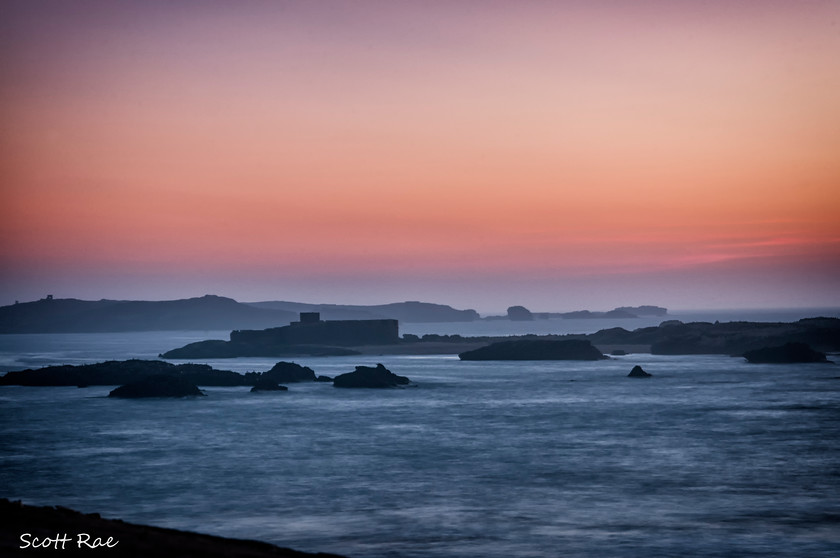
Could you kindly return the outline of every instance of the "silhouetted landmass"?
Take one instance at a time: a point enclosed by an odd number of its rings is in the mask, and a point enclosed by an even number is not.
[[[562,340],[579,339],[586,340],[606,352],[650,352],[654,354],[724,354],[738,356],[750,350],[793,342],[808,343],[817,350],[828,352],[840,351],[840,318],[809,318],[790,323],[746,322],[711,323],[705,322],[683,323],[677,320],[664,321],[658,326],[645,327],[630,331],[619,327],[604,329],[592,334],[497,336],[473,336],[426,334],[422,336],[407,333],[396,343],[349,347],[275,345],[271,343],[241,346],[225,341],[207,341],[195,343],[163,353],[162,358],[222,358],[242,356],[276,356],[358,354],[364,351],[373,354],[456,354],[498,342],[524,340]]]
[[[346,347],[336,347],[321,345],[288,345],[272,343],[238,343],[221,340],[210,340],[191,343],[179,348],[173,349],[161,354],[160,358],[173,359],[197,359],[220,358],[257,357],[320,356],[351,356],[360,354],[360,352]]]
[[[782,346],[770,347],[766,347],[746,352],[743,356],[748,362],[755,363],[770,363],[775,364],[798,363],[829,363],[825,354],[814,350],[808,345],[804,343],[790,342]]]
[[[563,313],[559,315],[560,318],[567,319],[630,319],[639,317],[637,315],[625,310],[615,310],[603,312],[594,312],[586,310]]]
[[[639,378],[648,378],[653,376],[644,370],[641,366],[635,365],[631,371],[628,375],[628,377]]]
[[[639,316],[663,316],[667,315],[667,308],[651,305],[641,305],[643,306],[625,307],[619,307],[615,309],[615,311],[624,312]]]
[[[109,397],[128,398],[175,397],[201,396],[205,395],[197,386],[188,379],[182,376],[174,374],[159,374],[132,381],[113,390],[109,393]]]
[[[361,306],[312,304],[288,302],[241,303],[229,298],[211,295],[201,297],[167,301],[136,301],[59,299],[49,298],[0,307],[0,333],[54,333],[147,331],[265,329],[289,324],[297,319],[299,312],[321,312],[325,320],[348,320],[391,319],[406,322],[465,322],[480,319],[475,310],[457,310],[449,306],[414,301],[381,305]]]
[[[391,319],[321,321],[319,313],[301,313],[301,320],[294,322],[287,326],[262,330],[238,330],[230,332],[230,341],[213,340],[192,343],[180,348],[171,350],[161,354],[163,358],[178,359],[247,357],[262,356],[282,356],[294,354],[304,354],[312,356],[337,356],[358,354],[358,352],[345,347],[372,345],[387,345],[399,343],[398,321]]]
[[[460,360],[599,360],[607,358],[587,340],[520,339],[522,340],[496,342],[481,348],[459,354]]]
[[[266,328],[286,324],[297,318],[296,314],[287,311],[258,308],[219,296],[207,295],[203,297],[168,301],[120,301],[110,300],[88,301],[73,299],[54,299],[49,297],[38,301],[0,307],[0,333],[48,333],[200,330],[228,330],[240,328]]]
[[[175,377],[197,386],[254,386],[264,376],[276,382],[282,379],[286,382],[297,381],[315,381],[315,374],[311,369],[294,363],[282,362],[278,363],[270,370],[264,373],[252,372],[241,374],[231,371],[215,369],[206,364],[174,364],[162,361],[133,359],[124,361],[112,361],[76,366],[68,365],[54,366],[10,372],[0,378],[0,385],[49,386],[85,386],[102,385],[106,386],[127,384],[151,378]]]
[[[534,318],[533,314],[526,308],[522,306],[512,306],[507,309],[507,319],[514,321],[532,321]]]
[[[537,319],[630,319],[642,316],[667,316],[667,309],[662,307],[647,305],[634,307],[620,307],[606,312],[585,310],[565,312],[532,312],[523,306],[515,306],[508,308],[507,314],[503,316],[488,316],[483,319],[488,320],[495,320],[506,319],[514,321]]]
[[[699,322],[686,324],[672,323],[659,327],[658,338],[652,343],[651,352],[655,354],[717,354],[740,355],[748,351],[770,346],[782,345],[789,342],[798,342],[805,343],[824,351],[833,351],[840,350],[840,319],[832,318],[810,318],[791,323],[732,322],[726,323],[713,323]]]
[[[171,558],[198,557],[209,558],[342,558],[338,555],[305,553],[257,541],[234,539],[150,526],[128,523],[119,520],[102,518],[98,513],[84,514],[64,507],[32,506],[0,498],[0,517],[4,518],[0,525],[0,556],[48,555],[53,553],[58,556],[86,557],[100,554],[109,556]],[[26,533],[30,535],[24,539],[31,544],[37,536],[38,541],[66,536],[70,539],[64,543],[57,542],[44,549],[20,548],[24,543],[20,537]],[[78,544],[80,534],[90,535],[86,543],[93,545],[97,537],[104,546],[111,539],[112,548],[102,546],[95,549]]]
[[[324,320],[355,320],[392,319],[406,323],[467,322],[480,319],[479,314],[473,309],[461,310],[455,309],[450,306],[416,301],[411,301],[379,305],[357,305],[311,304],[282,301],[268,301],[262,302],[248,303],[257,308],[280,310],[297,313],[304,312],[318,312]]]
[[[218,386],[243,385],[244,380],[242,375],[231,371],[216,370],[207,365],[195,364],[184,364],[176,365],[162,361],[133,359],[124,361],[110,361],[99,363],[74,366],[70,365],[51,366],[43,368],[9,372],[0,379],[0,385],[56,386],[120,385],[154,376],[165,375],[175,375],[180,376],[197,385]]]
[[[356,366],[355,371],[339,375],[334,378],[333,383],[334,387],[347,388],[391,388],[410,384],[409,378],[394,374],[380,363],[376,367],[360,366]]]

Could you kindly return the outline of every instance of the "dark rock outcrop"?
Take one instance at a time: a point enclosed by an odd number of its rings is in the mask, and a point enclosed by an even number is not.
[[[160,358],[171,359],[196,359],[219,358],[254,357],[290,357],[303,355],[310,356],[351,356],[360,354],[359,351],[346,347],[318,345],[286,344],[255,340],[241,341],[208,340],[188,344],[182,347],[170,350],[160,354]]]
[[[599,360],[609,358],[604,355],[587,340],[575,339],[562,340],[542,339],[521,339],[521,340],[498,342],[470,351],[459,353],[460,360]]]
[[[647,378],[652,377],[652,375],[643,370],[641,366],[635,365],[631,371],[628,375],[628,377],[639,378]]]
[[[0,517],[4,518],[0,525],[0,556],[24,556],[31,553],[37,556],[56,555],[54,556],[87,557],[101,555],[115,557],[132,557],[181,558],[186,557],[225,558],[234,556],[238,558],[342,558],[331,554],[312,554],[279,547],[259,541],[227,538],[158,527],[129,523],[118,520],[106,519],[95,513],[85,514],[64,507],[32,506],[0,498]],[[30,533],[29,541],[44,541],[47,537],[55,539],[58,533],[69,538],[66,544],[58,543],[58,549],[54,546],[44,549],[20,548],[22,533]],[[118,543],[112,548],[102,547],[95,549],[77,545],[78,534],[90,534],[89,544],[99,537],[104,545],[110,538]]]
[[[397,375],[390,371],[381,364],[377,364],[376,367],[358,366],[357,365],[354,372],[342,374],[334,378],[333,383],[334,387],[351,388],[389,388],[410,384],[409,378]]]
[[[113,390],[109,393],[109,397],[130,398],[173,397],[203,396],[204,394],[197,386],[181,376],[174,374],[159,374],[131,382]]]
[[[264,374],[259,377],[259,378],[251,389],[250,392],[277,391],[286,391],[289,389],[285,386],[279,385],[276,381],[269,377]]]
[[[316,382],[332,383],[334,380],[333,378],[328,376],[322,375],[318,375],[315,379]]]
[[[528,309],[523,306],[512,306],[507,309],[507,316],[509,320],[514,321],[532,321],[534,318],[533,314]]]
[[[749,363],[772,363],[776,364],[799,363],[827,363],[828,361],[825,354],[814,350],[808,345],[804,343],[789,342],[782,346],[768,347],[745,352],[743,356]]]
[[[746,352],[767,347],[780,346],[790,342],[807,344],[827,350],[840,346],[840,320],[832,318],[813,318],[790,323],[737,322],[715,323],[699,322],[671,325],[667,327],[660,327],[661,331],[658,339],[652,344],[651,352],[655,354],[717,354],[742,355]]]
[[[316,380],[316,376],[314,372],[311,368],[302,366],[298,364],[289,362],[281,361],[276,364],[268,371],[263,373],[262,376],[278,383],[310,382]]]
[[[242,375],[232,371],[214,369],[207,365],[197,364],[185,364],[175,365],[164,361],[131,359],[124,361],[112,361],[76,366],[64,365],[10,372],[0,379],[0,385],[53,386],[75,386],[120,385],[157,375],[178,375],[194,384],[204,386],[226,386],[247,385],[246,378]]]

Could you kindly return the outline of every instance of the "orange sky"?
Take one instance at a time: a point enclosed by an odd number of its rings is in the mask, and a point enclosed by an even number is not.
[[[840,4],[836,2],[603,2],[300,2],[4,2],[0,19],[0,176],[2,180],[0,304],[55,293],[56,297],[170,298],[215,292],[242,300],[279,299],[370,303],[419,298],[463,307],[498,308],[524,302],[538,309],[557,310],[642,303],[678,306],[840,305]]]

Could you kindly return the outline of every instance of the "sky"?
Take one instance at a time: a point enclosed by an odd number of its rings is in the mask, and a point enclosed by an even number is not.
[[[840,2],[834,1],[375,1],[1,1],[0,15],[0,305],[45,297],[162,300],[216,294],[244,301],[273,300],[358,304],[421,300],[494,313],[516,303],[538,311],[603,310],[623,305],[652,304],[683,309],[840,306]]]

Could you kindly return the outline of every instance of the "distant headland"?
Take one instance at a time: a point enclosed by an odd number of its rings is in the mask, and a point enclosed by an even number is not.
[[[447,305],[416,301],[410,301],[376,305],[343,305],[274,301],[246,303],[215,295],[165,301],[97,300],[61,299],[49,295],[37,301],[19,303],[0,307],[0,334],[31,333],[91,333],[145,331],[212,330],[254,330],[275,328],[292,324],[300,314],[318,313],[324,321],[375,320],[396,320],[402,323],[453,323],[486,320],[524,321],[529,320],[602,318],[609,319],[667,315],[667,309],[656,306],[621,307],[605,312],[582,310],[562,313],[533,312],[521,306],[510,306],[506,315],[482,317],[476,310],[454,308]]]

